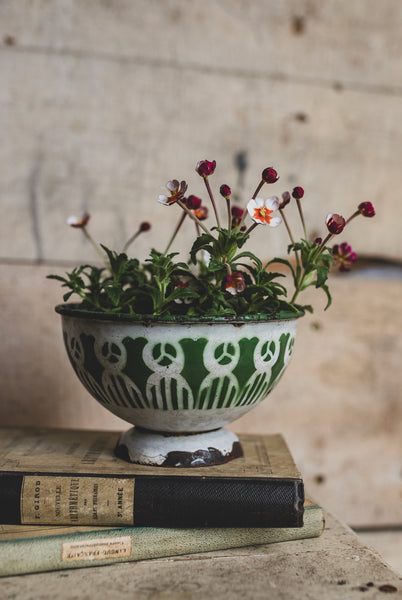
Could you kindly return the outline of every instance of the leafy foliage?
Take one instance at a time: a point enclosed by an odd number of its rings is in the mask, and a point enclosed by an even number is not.
[[[333,249],[326,245],[331,238],[342,231],[346,224],[359,215],[370,217],[376,213],[370,203],[362,203],[347,221],[342,216],[331,213],[327,216],[326,223],[329,232],[324,240],[308,241],[300,200],[304,195],[304,190],[299,186],[293,189],[292,196],[298,207],[305,238],[295,242],[283,210],[291,202],[291,193],[283,192],[281,202],[274,196],[264,200],[256,196],[264,183],[275,183],[278,178],[277,173],[271,166],[262,172],[262,179],[247,206],[247,210],[231,205],[231,191],[228,185],[221,186],[220,191],[227,204],[228,220],[227,229],[221,226],[208,178],[215,171],[216,161],[200,161],[195,170],[203,177],[215,214],[217,226],[209,229],[202,223],[209,211],[196,196],[183,197],[188,187],[185,181],[171,180],[166,186],[170,195],[160,195],[158,201],[169,206],[176,204],[182,209],[182,216],[164,253],[153,249],[145,262],[129,257],[124,250],[141,232],[150,230],[151,224],[144,222],[119,253],[94,242],[86,228],[89,218],[87,212],[78,217],[69,217],[68,224],[81,229],[105,263],[105,267],[83,265],[62,276],[52,274],[48,277],[58,280],[67,291],[62,298],[66,301],[76,294],[81,300],[80,306],[88,310],[141,315],[237,316],[265,314],[277,319],[300,314],[301,310],[313,311],[312,307],[295,304],[299,294],[311,286],[322,290],[327,296],[327,309],[332,301],[327,282],[332,263],[338,262],[342,270],[348,270],[348,265],[356,260],[356,255],[346,243]],[[285,224],[292,242],[288,248],[289,259],[275,258],[264,265],[255,254],[243,248],[257,224],[279,225],[282,220]],[[188,262],[179,261],[176,253],[169,253],[169,249],[187,215],[196,223],[197,236],[190,250]],[[289,270],[294,286],[294,292],[290,299],[283,281],[284,273],[274,271],[274,264],[285,265]],[[243,223],[248,214],[253,222],[247,230]],[[281,217],[272,216],[275,210],[280,210]]]
[[[153,249],[149,258],[143,264],[124,253],[119,254],[102,245],[110,266],[108,269],[85,265],[74,269],[64,277],[57,275],[47,276],[58,281],[69,290],[62,298],[66,302],[74,293],[80,297],[82,308],[113,313],[168,315],[185,314],[190,316],[209,315],[243,315],[263,313],[276,317],[283,313],[297,314],[298,310],[284,300],[287,289],[276,280],[284,274],[267,272],[258,258],[252,252],[238,252],[244,243],[244,235],[232,234],[227,230],[221,230],[217,238],[203,233],[194,243],[190,255],[190,265],[183,262],[175,262],[176,253],[163,254]],[[225,286],[228,270],[235,271],[242,269],[246,285],[244,293],[232,295],[226,291]],[[190,266],[198,268],[197,276]]]

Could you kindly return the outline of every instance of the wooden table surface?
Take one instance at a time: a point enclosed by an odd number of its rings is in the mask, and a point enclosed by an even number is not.
[[[214,552],[80,569],[2,578],[0,582],[0,597],[4,600],[55,600],[73,600],[77,599],[116,600],[131,598],[138,600],[247,599],[271,598],[275,599],[322,600],[363,598],[367,599],[402,598],[402,578],[391,569],[377,552],[367,546],[349,529],[332,516],[326,514],[326,530],[320,538]]]

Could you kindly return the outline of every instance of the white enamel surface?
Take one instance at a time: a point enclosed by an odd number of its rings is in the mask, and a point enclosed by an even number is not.
[[[152,323],[148,325],[137,323],[99,321],[63,316],[63,328],[68,332],[69,338],[74,337],[79,338],[81,333],[94,336],[96,354],[104,369],[103,378],[111,378],[117,375],[126,378],[127,385],[136,386],[121,370],[126,360],[126,351],[122,341],[126,336],[148,338],[150,347],[157,343],[172,343],[179,351],[175,361],[166,366],[159,365],[145,346],[143,358],[146,365],[154,371],[146,384],[157,386],[157,378],[174,376],[181,387],[189,385],[180,375],[185,360],[177,340],[185,338],[196,340],[200,338],[208,338],[208,344],[203,355],[206,365],[212,374],[205,378],[203,386],[208,389],[213,378],[224,375],[230,376],[230,367],[214,362],[213,349],[218,344],[234,342],[242,338],[268,338],[278,342],[282,333],[290,333],[294,338],[297,327],[297,319],[291,320],[264,322],[254,322],[235,325],[229,323],[199,324],[162,324]],[[221,427],[237,419],[252,409],[255,403],[224,408],[195,409],[191,408],[171,410],[140,408],[103,403],[107,409],[128,422],[146,429],[169,432],[199,432]],[[121,351],[118,362],[112,363],[103,358],[100,350],[105,342],[115,343]],[[275,363],[279,349],[277,342],[275,352],[268,360],[255,360],[256,372],[255,376],[266,371]],[[285,368],[290,358],[289,347],[285,353]],[[76,368],[85,370],[85,365],[78,360]],[[257,348],[261,346],[262,342],[258,342]],[[250,380],[249,386],[254,383]]]
[[[131,461],[143,464],[160,465],[166,460],[168,453],[177,451],[193,453],[200,450],[206,450],[209,448],[213,448],[219,451],[224,457],[231,453],[234,443],[239,441],[236,435],[232,432],[225,429],[187,436],[165,436],[151,432],[143,432],[133,428],[123,434],[120,439],[120,444],[126,446]]]
[[[204,431],[224,426],[236,420],[252,409],[252,405],[218,409],[200,410],[195,409],[171,410],[136,409],[125,407],[111,406],[107,409],[129,423],[137,425],[146,429],[150,429],[158,431],[171,433],[176,432],[182,433],[189,432]]]
[[[229,342],[246,337],[259,336],[266,332],[275,339],[279,339],[281,334],[289,332],[295,335],[297,327],[297,319],[280,321],[246,323],[237,325],[223,323],[205,324],[200,323],[194,324],[162,324],[152,323],[148,325],[133,323],[86,320],[63,316],[63,325],[70,333],[76,336],[81,332],[94,335],[97,339],[117,343],[126,336],[142,336],[147,338],[152,342],[175,342],[185,337],[193,339],[206,338],[221,342]]]

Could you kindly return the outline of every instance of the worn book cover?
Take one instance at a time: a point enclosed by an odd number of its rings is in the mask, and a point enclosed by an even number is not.
[[[103,565],[114,563],[226,549],[252,545],[259,545],[307,538],[318,537],[324,529],[324,519],[323,510],[316,504],[306,500],[304,526],[297,528],[175,528],[131,527],[121,528],[70,526],[0,525],[0,576]]]
[[[225,464],[198,468],[177,468],[155,467],[133,464],[115,456],[114,451],[121,433],[107,431],[6,428],[0,430],[0,500],[1,522],[7,524],[86,525],[188,527],[212,526],[219,527],[301,527],[303,522],[304,483],[282,435],[244,435],[240,437],[244,455]]]

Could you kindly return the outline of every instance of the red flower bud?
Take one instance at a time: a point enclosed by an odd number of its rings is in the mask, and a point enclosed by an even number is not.
[[[358,205],[358,209],[360,212],[360,214],[366,217],[371,217],[375,216],[375,210],[371,202],[363,202]]]
[[[277,172],[274,168],[271,167],[265,168],[262,173],[262,178],[265,183],[275,183],[279,178]]]
[[[186,200],[186,204],[188,208],[194,210],[200,208],[202,202],[200,198],[195,196],[196,195],[190,195]]]
[[[143,232],[148,231],[150,230],[151,226],[152,225],[148,222],[142,222],[139,229]]]
[[[346,222],[344,218],[340,215],[331,213],[327,215],[326,219],[326,223],[328,230],[331,234],[340,234],[343,230],[345,226]]]
[[[203,177],[207,177],[213,174],[215,170],[216,165],[216,161],[214,160],[215,161],[202,160],[197,163],[196,167],[196,171],[199,175]]]
[[[224,184],[220,186],[220,194],[225,198],[229,198],[231,195],[231,189],[228,185]]]
[[[232,217],[239,218],[241,219],[242,218],[244,213],[244,209],[242,207],[236,206],[235,205],[231,207],[231,213]]]
[[[319,246],[319,244],[320,246],[322,242],[322,238],[321,237],[317,237],[314,242],[315,244]]]
[[[282,199],[279,204],[279,208],[282,209],[284,209],[287,204],[289,204],[291,197],[290,193],[287,191],[286,191],[282,193]]]
[[[304,195],[304,190],[302,187],[298,186],[297,186],[293,189],[292,194],[293,198],[297,199],[301,199]]]

